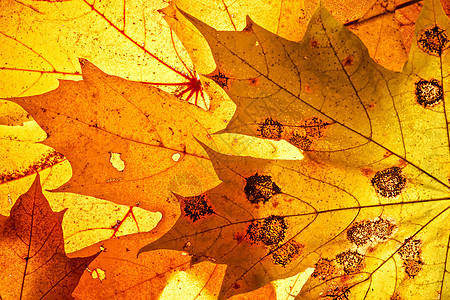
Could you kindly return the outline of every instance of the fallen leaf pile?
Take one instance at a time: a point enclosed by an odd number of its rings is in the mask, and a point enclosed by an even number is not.
[[[10,26],[0,28],[0,35],[26,54],[22,60],[5,53],[1,61],[14,61],[0,69],[11,84],[0,107],[0,155],[5,163],[0,169],[1,216],[0,221],[0,299],[450,299],[449,265],[450,237],[449,216],[450,160],[449,107],[446,101],[450,88],[450,21],[447,7],[437,0],[398,2],[390,1],[363,2],[352,10],[338,9],[340,2],[260,1],[253,3],[209,0],[190,7],[192,1],[178,0],[159,8],[156,1],[145,4],[132,1],[119,4],[80,0],[13,3],[8,0],[0,6],[11,17]],[[30,38],[29,23],[42,22],[44,30],[33,33],[55,47],[54,53],[43,54],[43,44]],[[60,32],[67,32],[66,23],[77,28],[78,35],[43,31],[51,24],[60,26]],[[124,70],[107,65],[122,56],[131,62]],[[79,58],[63,57],[71,46]],[[23,11],[24,24],[13,18]],[[99,32],[95,38],[85,32]]]

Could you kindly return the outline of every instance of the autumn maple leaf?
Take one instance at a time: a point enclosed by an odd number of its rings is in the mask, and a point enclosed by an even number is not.
[[[370,297],[381,299],[448,297],[447,270],[450,232],[445,221],[449,213],[448,165],[450,158],[446,96],[449,88],[449,21],[438,1],[427,0],[416,24],[416,37],[402,72],[390,71],[376,64],[361,41],[335,19],[320,5],[310,22],[303,41],[299,43],[286,40],[261,28],[250,19],[242,32],[218,31],[190,16],[185,14],[204,36],[210,45],[217,67],[208,77],[222,87],[237,105],[236,113],[224,131],[251,135],[269,139],[285,139],[305,152],[304,161],[274,161],[223,155],[206,148],[222,184],[208,192],[192,197],[178,197],[182,207],[182,215],[172,230],[158,240],[140,250],[173,249],[192,254],[192,264],[206,260],[228,265],[219,299],[256,289],[273,280],[290,276],[309,267],[317,268],[297,298],[360,299]]]
[[[46,199],[42,193],[39,174],[37,175],[35,181],[28,191],[17,200],[8,218],[1,216],[0,223],[0,259],[1,273],[0,298],[5,299],[73,299],[71,293],[76,287],[81,276],[89,264],[95,259],[97,255],[81,258],[68,258],[64,251],[64,241],[61,223],[65,211],[57,213],[52,211]]]
[[[28,111],[46,132],[49,137],[43,142],[68,157],[74,171],[71,180],[54,191],[75,193],[93,196],[118,203],[141,207],[150,210],[163,212],[164,219],[171,207],[167,201],[169,190],[176,190],[180,193],[192,192],[197,189],[202,190],[214,183],[214,176],[208,159],[194,137],[208,141],[211,135],[222,122],[209,113],[145,83],[128,81],[114,76],[107,75],[86,60],[80,60],[82,67],[83,81],[60,81],[60,86],[55,90],[38,96],[8,99],[19,104]]]

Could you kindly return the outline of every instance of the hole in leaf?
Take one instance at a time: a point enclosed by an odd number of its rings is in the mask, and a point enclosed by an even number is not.
[[[93,279],[99,279],[101,283],[105,278],[106,280],[106,272],[103,270],[99,268],[95,268],[97,269],[92,270],[91,275]]]
[[[402,174],[402,170],[398,167],[395,166],[376,172],[374,176],[371,180],[372,185],[374,186],[375,190],[380,196],[389,198],[398,196],[404,188],[406,184],[406,178]]]
[[[172,155],[172,159],[173,161],[178,162],[181,157],[181,154],[180,153],[176,153]]]
[[[110,162],[113,167],[120,172],[122,172],[125,168],[125,164],[123,160],[120,158],[121,154],[119,153],[110,152]]]

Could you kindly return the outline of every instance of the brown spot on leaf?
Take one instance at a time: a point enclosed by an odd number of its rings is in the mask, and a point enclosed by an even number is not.
[[[247,229],[247,233],[251,243],[257,243],[261,242],[268,246],[278,244],[284,240],[287,227],[283,217],[279,216],[271,215],[262,221],[256,220],[249,225]]]
[[[248,79],[249,84],[254,87],[255,87],[259,86],[260,82],[260,79],[257,77],[253,78]]]
[[[245,234],[240,232],[235,232],[233,235],[233,240],[236,240],[239,245],[244,239],[245,237]]]
[[[392,296],[391,294],[390,300],[403,300],[403,299],[398,292],[395,292]]]
[[[371,242],[386,241],[392,234],[396,226],[389,221],[381,218],[374,221],[368,220],[361,221],[354,224],[347,230],[347,237],[350,242],[358,246],[361,246]]]
[[[352,55],[350,55],[348,56],[342,60],[342,65],[345,67],[353,65],[354,61],[354,56]]]
[[[332,290],[328,291],[325,297],[330,298],[334,300],[348,300],[349,298],[350,288],[346,286],[338,286],[340,287],[336,287]]]
[[[405,273],[411,278],[413,278],[418,275],[421,269],[422,269],[422,265],[425,264],[420,260],[406,260],[404,261]]]
[[[436,25],[436,26],[427,29],[420,33],[417,42],[420,49],[427,53],[431,55],[440,56],[444,50],[450,46],[450,41],[445,30]]]
[[[403,246],[399,249],[398,253],[404,262],[405,272],[410,278],[414,278],[419,272],[422,268],[423,262],[421,258],[421,248],[422,242],[419,240],[411,237],[404,240]]]
[[[184,206],[183,210],[184,210],[185,217],[189,218],[193,223],[203,218],[208,215],[214,214],[214,211],[210,204],[208,198],[206,194],[196,196],[188,197],[183,197],[181,200],[183,206]]]
[[[415,83],[415,91],[416,99],[417,103],[425,108],[432,107],[442,102],[444,98],[443,90],[442,86],[437,79],[425,80],[422,79]]]
[[[297,127],[296,125],[294,132],[291,133],[289,138],[287,139],[291,144],[304,151],[312,151],[313,145],[321,138],[325,135],[325,132],[331,124],[317,117],[312,117],[302,121]]]
[[[310,85],[306,84],[305,85],[304,89],[305,91],[305,92],[309,94],[313,92],[313,90]]]
[[[277,140],[281,138],[281,134],[283,131],[283,125],[277,121],[271,118],[266,118],[262,124],[261,123],[259,127],[257,130],[262,138],[273,139]]]
[[[239,283],[235,282],[232,286],[232,288],[236,290],[240,288],[241,287]]]
[[[247,21],[245,28],[243,28],[242,32],[246,32],[251,33],[253,32],[253,27],[254,23],[250,20],[252,19],[247,18],[246,23]]]
[[[281,193],[281,189],[277,185],[272,179],[270,175],[260,175],[257,173],[246,178],[246,184],[244,188],[244,191],[248,199],[252,204],[265,203],[273,196]]]
[[[318,42],[316,40],[312,39],[311,41],[310,39],[310,46],[313,48],[318,48],[319,46]]]
[[[276,246],[271,246],[271,252],[273,248],[272,256],[273,262],[276,264],[281,265],[284,267],[290,263],[297,257],[300,255],[304,246],[293,240],[290,240],[290,241],[284,244],[280,247]]]
[[[411,237],[406,239],[405,240],[401,248],[399,249],[398,253],[404,261],[405,260],[416,260],[420,258],[421,248],[421,244],[423,243],[419,240]]]
[[[321,258],[315,265],[315,269],[311,276],[314,278],[318,278],[320,280],[324,281],[333,277],[336,271],[335,267],[333,265],[333,260],[332,260],[325,258]]]
[[[61,154],[55,151],[56,150],[52,150],[47,153],[42,155],[36,162],[29,166],[24,169],[20,169],[14,170],[4,174],[0,175],[0,184],[25,177],[34,174],[51,167],[65,160],[65,157]]]
[[[336,256],[336,262],[340,264],[343,268],[345,273],[348,274],[352,274],[357,272],[362,269],[364,256],[356,251],[348,250],[341,253]]]
[[[304,151],[308,151],[310,150],[313,143],[313,142],[309,137],[294,133],[289,139],[289,143]]]
[[[406,185],[406,178],[403,176],[401,168],[395,166],[377,172],[371,180],[371,182],[377,193],[378,194],[383,197],[390,198],[395,197],[399,195]]]
[[[374,173],[373,169],[366,167],[362,168],[361,169],[361,173],[365,176],[370,176],[374,174]]]
[[[215,82],[222,88],[226,90],[228,89],[231,82],[232,81],[229,75],[227,75],[225,71],[217,69],[216,70],[207,76],[207,77],[211,79]]]

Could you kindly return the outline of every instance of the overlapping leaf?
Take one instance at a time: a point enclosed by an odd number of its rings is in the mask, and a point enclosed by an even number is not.
[[[28,192],[20,197],[11,210],[11,214],[9,218],[2,217],[0,230],[0,257],[1,275],[0,296],[4,299],[73,299],[71,295],[85,269],[97,255],[83,258],[68,258],[64,251],[64,242],[61,224],[64,212],[54,213],[42,193],[39,176],[35,180]]]
[[[267,161],[243,157],[231,157],[208,150],[222,184],[207,193],[192,197],[179,197],[183,213],[174,228],[159,240],[143,248],[140,252],[163,248],[186,251],[193,256],[193,263],[207,259],[228,265],[219,299],[255,289],[269,281],[287,276],[308,266],[316,266],[316,271],[298,298],[374,298],[449,297],[447,257],[450,230],[444,221],[448,216],[448,185],[450,154],[446,98],[449,90],[449,34],[450,23],[437,0],[427,1],[416,25],[416,37],[402,73],[386,70],[371,60],[362,42],[332,17],[323,6],[319,6],[301,43],[290,42],[263,29],[249,19],[247,27],[241,32],[227,32],[217,31],[192,17],[187,16],[205,37],[210,45],[217,67],[209,76],[226,91],[237,106],[236,113],[224,131],[241,133],[272,139],[284,139],[306,152],[304,161]]]
[[[49,135],[44,143],[64,154],[72,164],[73,175],[70,181],[56,190],[88,195],[110,200],[120,204],[137,205],[150,210],[164,211],[170,206],[167,202],[169,188],[185,194],[190,189],[204,189],[214,184],[214,177],[209,168],[210,163],[200,146],[195,141],[193,135],[205,141],[210,140],[209,133],[220,121],[208,113],[146,84],[127,81],[116,77],[107,75],[85,60],[82,60],[84,80],[79,82],[61,81],[58,89],[39,96],[11,99],[25,108]]]

